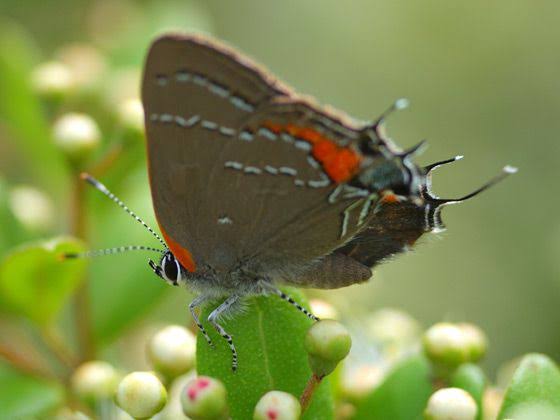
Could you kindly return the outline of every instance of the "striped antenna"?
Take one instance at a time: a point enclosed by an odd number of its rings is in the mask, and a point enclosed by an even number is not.
[[[379,126],[380,125],[384,122],[387,117],[396,111],[406,109],[409,105],[410,104],[408,99],[404,98],[399,98],[401,99],[398,99],[379,116],[373,125],[373,127]]]
[[[62,255],[63,259],[90,258],[98,257],[101,256],[112,255],[130,251],[144,251],[155,252],[163,254],[167,251],[164,250],[147,246],[132,245],[130,246],[123,246],[111,248],[89,251],[78,253],[66,253]]]
[[[131,210],[116,196],[103,184],[89,174],[85,173],[81,173],[80,177],[113,201],[123,209],[127,213],[131,216],[138,222],[144,226],[167,250],[167,245],[159,235]]]

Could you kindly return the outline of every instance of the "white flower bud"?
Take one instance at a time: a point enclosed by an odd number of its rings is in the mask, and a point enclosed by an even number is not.
[[[118,109],[119,105],[120,104],[130,99],[138,98],[139,94],[139,89],[141,78],[141,72],[136,68],[129,68],[111,72],[110,76],[106,82],[105,99],[108,106],[112,109]]]
[[[477,361],[482,358],[485,354],[488,346],[488,341],[486,336],[484,332],[477,326],[473,324],[467,323],[461,323],[457,325],[462,331],[465,337],[470,354],[470,361]]]
[[[310,308],[312,313],[320,319],[339,319],[339,314],[337,310],[333,305],[326,301],[319,299],[311,299],[309,302]]]
[[[168,377],[173,378],[187,372],[193,368],[195,362],[196,344],[196,340],[194,336],[190,331],[183,327],[178,325],[170,325],[157,332],[149,341],[147,350],[148,356],[155,369]]]
[[[184,414],[194,420],[216,420],[226,418],[228,409],[226,399],[226,391],[225,387],[219,380],[205,376],[201,376],[190,381],[183,389],[180,399]]]
[[[258,402],[255,408],[253,418],[255,420],[268,420],[272,419],[277,420],[296,420],[300,418],[301,412],[301,407],[297,398],[288,393],[280,391],[270,391],[263,396]]]
[[[104,72],[106,67],[105,60],[99,51],[94,47],[87,44],[79,44],[77,43],[64,46],[56,53],[60,60],[69,70],[77,87],[82,88],[88,88],[95,84],[100,79]]]
[[[475,420],[477,413],[477,404],[469,393],[459,388],[444,388],[435,392],[429,399],[424,415],[426,420]]]
[[[87,115],[74,113],[70,113],[62,116],[55,123],[53,129],[53,136],[55,144],[69,157],[73,159],[82,157],[88,154],[99,145],[100,139],[100,131],[95,121]]]
[[[341,390],[345,396],[352,400],[359,400],[367,395],[380,384],[384,377],[384,372],[379,366],[373,365],[363,365],[358,367],[346,369],[343,372],[340,383]]]
[[[140,133],[144,131],[144,113],[142,104],[140,100],[136,98],[129,98],[120,103],[118,107],[118,113],[119,119],[122,125],[126,128],[132,131]]]
[[[15,217],[26,227],[31,230],[38,231],[44,231],[49,229],[53,225],[54,219],[54,212],[52,203],[48,197],[42,192],[30,186],[19,186],[12,189],[10,193],[9,202],[11,210]]]
[[[60,97],[68,93],[74,88],[75,82],[71,71],[66,65],[60,62],[52,61],[40,65],[31,73],[31,82],[34,89],[38,94],[50,97]]]
[[[55,412],[53,420],[92,420],[89,416],[80,411],[75,411],[67,407],[64,407]]]
[[[436,362],[451,366],[456,366],[469,360],[469,341],[461,328],[455,324],[447,323],[437,323],[428,329],[424,335],[423,342],[425,351],[430,359]]]
[[[73,392],[79,397],[88,402],[94,402],[102,399],[111,398],[115,391],[120,376],[112,365],[103,361],[89,361],[79,366],[74,372],[71,378],[71,384]]]
[[[368,333],[377,341],[385,345],[400,345],[405,346],[415,341],[419,338],[421,329],[417,321],[404,311],[390,308],[385,308],[377,311],[369,317],[367,324],[368,328]]]
[[[135,418],[148,418],[153,416],[162,410],[167,401],[167,394],[166,390],[160,381],[153,373],[147,372],[133,372],[122,379],[118,386],[116,394],[116,402],[122,409]]]

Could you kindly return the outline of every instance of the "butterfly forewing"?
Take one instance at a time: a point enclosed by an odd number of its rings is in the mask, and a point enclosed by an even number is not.
[[[326,254],[341,245],[340,230],[341,215],[348,202],[342,201],[332,204],[326,200],[336,185],[312,154],[312,144],[297,136],[305,130],[333,141],[339,147],[347,147],[358,135],[358,129],[296,97],[285,87],[251,63],[228,50],[195,37],[164,37],[154,43],[148,56],[142,90],[146,118],[150,177],[154,206],[160,227],[178,243],[192,253],[196,261],[226,270],[240,261],[250,259],[254,267],[288,266],[292,264],[301,264]]]

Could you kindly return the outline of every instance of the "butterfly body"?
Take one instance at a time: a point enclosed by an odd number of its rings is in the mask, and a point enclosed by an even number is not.
[[[383,123],[388,111],[373,123],[357,122],[340,112],[318,106],[310,99],[297,94],[245,57],[214,41],[198,36],[164,35],[152,44],[145,63],[142,90],[147,140],[148,171],[154,209],[162,238],[101,183],[86,173],[83,178],[142,224],[166,248],[161,250],[148,246],[127,246],[78,254],[66,254],[67,258],[102,255],[133,250],[161,252],[160,260],[148,262],[155,274],[174,286],[186,285],[198,294],[188,307],[207,342],[211,341],[198,317],[197,308],[217,298],[224,299],[207,319],[226,341],[232,352],[232,370],[237,368],[237,354],[232,338],[220,324],[220,319],[235,312],[246,295],[269,293],[278,295],[313,320],[318,319],[279,289],[282,284],[325,289],[333,289],[367,281],[372,275],[372,267],[396,254],[406,251],[425,233],[442,230],[441,208],[469,199],[516,170],[510,167],[475,191],[460,198],[442,199],[434,195],[431,188],[431,172],[439,166],[456,161],[460,156],[420,168],[411,159],[422,149],[423,143],[403,152],[385,135]],[[400,99],[389,111],[403,107]]]

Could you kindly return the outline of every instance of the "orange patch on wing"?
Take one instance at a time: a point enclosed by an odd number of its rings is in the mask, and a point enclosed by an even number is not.
[[[332,140],[312,128],[298,126],[291,124],[285,125],[270,123],[264,123],[265,127],[277,134],[285,132],[293,136],[310,143],[312,147],[311,152],[312,156],[320,163],[331,180],[337,183],[341,183],[349,180],[358,172],[361,159],[360,154],[348,148],[339,146]]]
[[[181,264],[184,268],[190,272],[196,272],[196,265],[192,256],[192,255],[188,249],[184,248],[170,237],[166,232],[160,225],[160,229],[162,233],[164,239],[174,256]]]
[[[381,201],[384,203],[391,203],[389,204],[399,203],[400,201],[398,197],[394,194],[388,194],[384,195]]]

